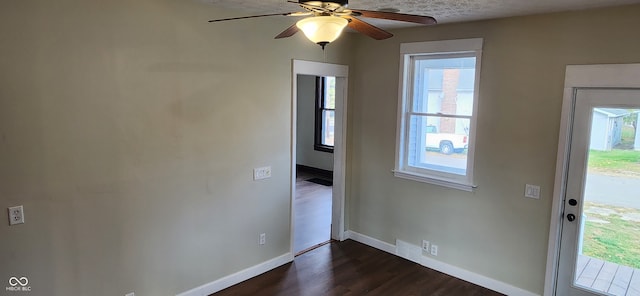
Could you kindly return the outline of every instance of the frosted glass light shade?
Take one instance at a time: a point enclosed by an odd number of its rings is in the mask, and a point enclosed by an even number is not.
[[[306,37],[313,42],[319,44],[326,44],[332,42],[338,38],[343,30],[348,25],[348,20],[340,17],[332,16],[316,16],[303,19],[297,22],[297,27],[302,30]]]

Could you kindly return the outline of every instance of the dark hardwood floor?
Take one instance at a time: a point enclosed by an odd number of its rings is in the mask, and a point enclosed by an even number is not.
[[[377,295],[383,296],[394,295],[451,295],[455,296],[492,295],[503,295],[498,293],[421,266],[412,262],[351,240],[341,242],[333,242],[298,256],[293,262],[214,294],[218,296],[235,295]]]

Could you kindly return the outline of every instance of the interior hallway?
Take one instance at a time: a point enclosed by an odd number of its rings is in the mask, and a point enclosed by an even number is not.
[[[320,182],[328,180],[326,176],[302,169],[298,169],[296,180],[295,210],[294,249],[294,253],[298,254],[301,252],[317,246],[330,240],[331,223],[332,191],[332,186],[327,186],[308,181],[314,179],[320,179]]]

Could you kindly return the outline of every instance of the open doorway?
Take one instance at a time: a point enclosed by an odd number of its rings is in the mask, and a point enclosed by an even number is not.
[[[347,66],[294,60],[292,78],[293,111],[292,116],[292,159],[291,168],[292,176],[291,199],[292,214],[291,245],[292,254],[296,255],[324,244],[332,240],[344,240],[344,204],[346,121],[347,76],[348,70]]]
[[[333,176],[333,155],[335,132],[335,77],[327,76],[297,75],[297,123],[296,178],[295,211],[294,254],[298,255],[330,241],[331,237],[331,220]]]

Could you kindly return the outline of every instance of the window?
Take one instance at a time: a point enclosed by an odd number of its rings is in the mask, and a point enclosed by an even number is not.
[[[478,92],[482,39],[463,39],[458,40],[412,43],[401,44],[401,72],[396,160],[395,176],[470,191],[473,187],[473,165],[476,113],[478,101]]]
[[[315,150],[333,153],[334,145],[335,108],[335,97],[336,77],[317,77],[316,82],[316,104],[315,127],[315,141],[314,146]]]

